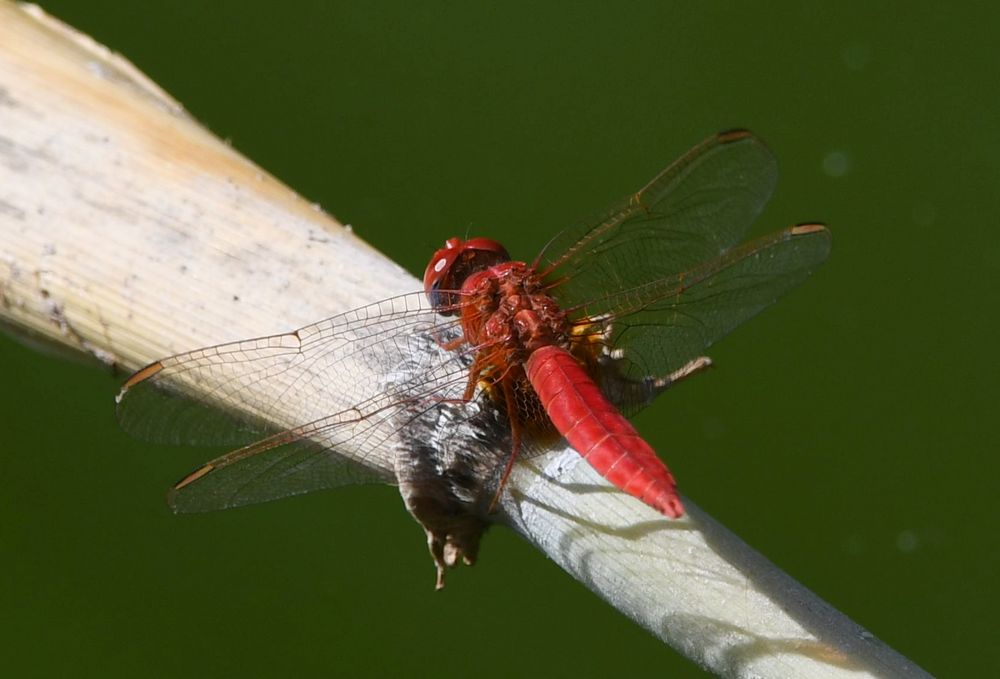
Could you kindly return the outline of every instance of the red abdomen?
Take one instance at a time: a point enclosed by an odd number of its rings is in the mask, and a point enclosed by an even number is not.
[[[533,351],[527,361],[527,375],[549,417],[558,431],[589,464],[615,486],[646,503],[671,518],[683,516],[683,506],[677,494],[675,481],[666,466],[632,426],[605,397],[583,368],[572,355],[560,347],[549,345]]]

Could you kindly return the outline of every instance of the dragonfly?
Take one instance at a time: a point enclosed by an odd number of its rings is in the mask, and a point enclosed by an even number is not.
[[[831,234],[822,224],[804,223],[740,243],[774,190],[778,165],[768,148],[748,130],[730,130],[703,140],[636,192],[594,219],[557,233],[530,264],[512,260],[499,242],[487,238],[451,239],[432,256],[424,276],[424,290],[376,302],[285,333],[202,348],[155,361],[129,377],[117,397],[117,416],[126,432],[158,443],[226,445],[236,448],[191,472],[172,487],[167,500],[177,513],[225,509],[355,483],[381,482],[398,485],[406,507],[423,527],[441,588],[446,570],[461,561],[471,565],[515,461],[563,438],[614,486],[671,519],[684,513],[671,471],[626,419],[673,385],[712,364],[701,352],[806,279],[829,255]],[[463,439],[448,436],[450,431],[471,425],[475,434]]]

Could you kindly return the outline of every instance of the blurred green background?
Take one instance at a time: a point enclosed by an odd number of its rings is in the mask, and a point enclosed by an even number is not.
[[[555,231],[618,200],[694,143],[722,128],[748,126],[769,143],[783,168],[777,191],[756,233],[798,221],[825,220],[834,232],[833,256],[811,281],[711,351],[718,368],[665,396],[637,424],[668,460],[686,494],[812,590],[935,675],[996,676],[997,478],[995,422],[1000,395],[995,314],[1000,310],[1000,125],[996,33],[1000,12],[907,3],[781,3],[493,4],[46,1],[45,9],[129,58],[212,130],[416,274],[445,237],[468,232],[501,236],[513,254],[530,258]],[[0,336],[2,452],[0,456],[0,655],[11,676],[216,676],[407,675],[698,676],[698,669],[607,606],[507,530],[491,531],[476,569],[456,571],[438,594],[421,534],[389,487],[352,488],[217,514],[174,518],[163,503],[163,491],[209,452],[144,446],[118,431],[112,400],[122,377],[38,354]]]

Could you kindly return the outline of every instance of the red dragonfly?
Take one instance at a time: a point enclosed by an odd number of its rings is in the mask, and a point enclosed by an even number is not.
[[[673,383],[710,364],[700,352],[805,279],[829,255],[830,233],[820,224],[798,224],[739,246],[739,242],[770,196],[778,174],[773,156],[753,134],[737,129],[708,138],[672,164],[641,189],[591,223],[559,233],[532,264],[511,261],[501,244],[488,239],[451,240],[433,256],[425,274],[425,291],[388,299],[282,334],[205,348],[156,361],[128,378],[118,397],[118,415],[124,429],[148,441],[242,446],[191,473],[174,486],[168,501],[179,513],[229,508],[351,483],[376,481],[398,484],[408,509],[425,528],[441,586],[444,569],[462,558],[472,563],[491,510],[519,451],[533,451],[556,431],[611,483],[670,517],[684,513],[671,473],[621,413],[632,414]],[[458,421],[483,421],[506,423],[507,455],[478,457],[441,434],[428,437],[426,426],[445,432]],[[293,419],[284,405],[290,398],[300,405]]]

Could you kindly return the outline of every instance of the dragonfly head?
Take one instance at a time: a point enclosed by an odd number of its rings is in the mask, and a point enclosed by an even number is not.
[[[461,290],[465,280],[472,274],[510,260],[510,256],[501,244],[492,239],[480,237],[463,241],[459,238],[454,237],[447,240],[444,247],[435,252],[426,269],[424,276],[424,288],[428,298],[435,310],[444,315],[454,315],[458,313],[456,306],[458,301],[456,293]]]

